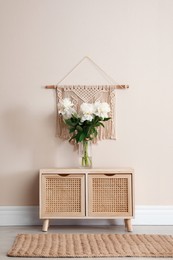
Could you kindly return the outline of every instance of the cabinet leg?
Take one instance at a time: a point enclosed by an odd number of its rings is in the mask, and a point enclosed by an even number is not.
[[[132,232],[133,230],[131,222],[131,219],[124,219],[125,227],[126,228],[128,232]]]
[[[45,219],[43,223],[42,231],[47,232],[48,231],[49,223],[49,219]]]

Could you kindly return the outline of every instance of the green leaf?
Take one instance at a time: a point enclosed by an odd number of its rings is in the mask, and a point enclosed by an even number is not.
[[[81,133],[79,137],[79,142],[83,141],[86,137],[87,136],[83,133]]]
[[[76,131],[77,130],[81,132],[83,131],[83,130],[81,126],[77,125],[76,127]]]
[[[109,116],[108,118],[105,118],[101,121],[107,121],[111,119]]]
[[[97,127],[101,125],[101,122],[98,122],[94,125]]]
[[[70,126],[75,126],[77,124],[73,122],[72,121],[71,119],[67,119],[66,118],[65,123]]]
[[[69,133],[73,133],[75,130],[75,128],[70,128],[69,131]]]
[[[100,125],[104,127],[105,127],[103,123],[100,122]]]

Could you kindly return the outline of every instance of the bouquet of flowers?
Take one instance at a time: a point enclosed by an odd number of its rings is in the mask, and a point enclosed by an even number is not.
[[[86,103],[82,103],[78,112],[74,109],[74,105],[69,98],[65,98],[58,104],[59,112],[62,116],[65,124],[69,127],[69,132],[71,135],[69,142],[70,141],[74,139],[76,143],[84,142],[83,143],[83,147],[84,151],[82,159],[82,166],[90,166],[90,159],[88,155],[88,151],[87,149],[89,140],[92,140],[97,136],[98,132],[97,128],[100,127],[104,127],[103,121],[108,121],[111,118],[107,115],[110,111],[110,107],[108,103],[104,102]]]

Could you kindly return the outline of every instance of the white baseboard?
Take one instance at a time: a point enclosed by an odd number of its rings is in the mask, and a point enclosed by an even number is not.
[[[171,205],[169,206],[136,206],[136,212],[135,217],[132,223],[135,225],[173,225],[173,206]]]
[[[21,225],[19,226],[30,225],[40,225],[43,223],[39,219],[39,211],[38,206],[0,206],[0,226],[14,226]],[[135,217],[132,221],[133,225],[173,225],[173,206],[136,206],[135,211]],[[122,225],[124,221],[120,220],[75,220],[71,220],[52,220],[50,224],[59,225],[116,225]]]

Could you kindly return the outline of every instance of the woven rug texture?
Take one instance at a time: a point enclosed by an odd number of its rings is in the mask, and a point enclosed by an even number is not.
[[[148,257],[173,257],[173,237],[169,235],[156,235],[122,234],[19,234],[16,238],[12,247],[9,251],[7,255],[15,257],[47,257],[51,258],[56,257],[72,257],[70,258],[79,257]]]

